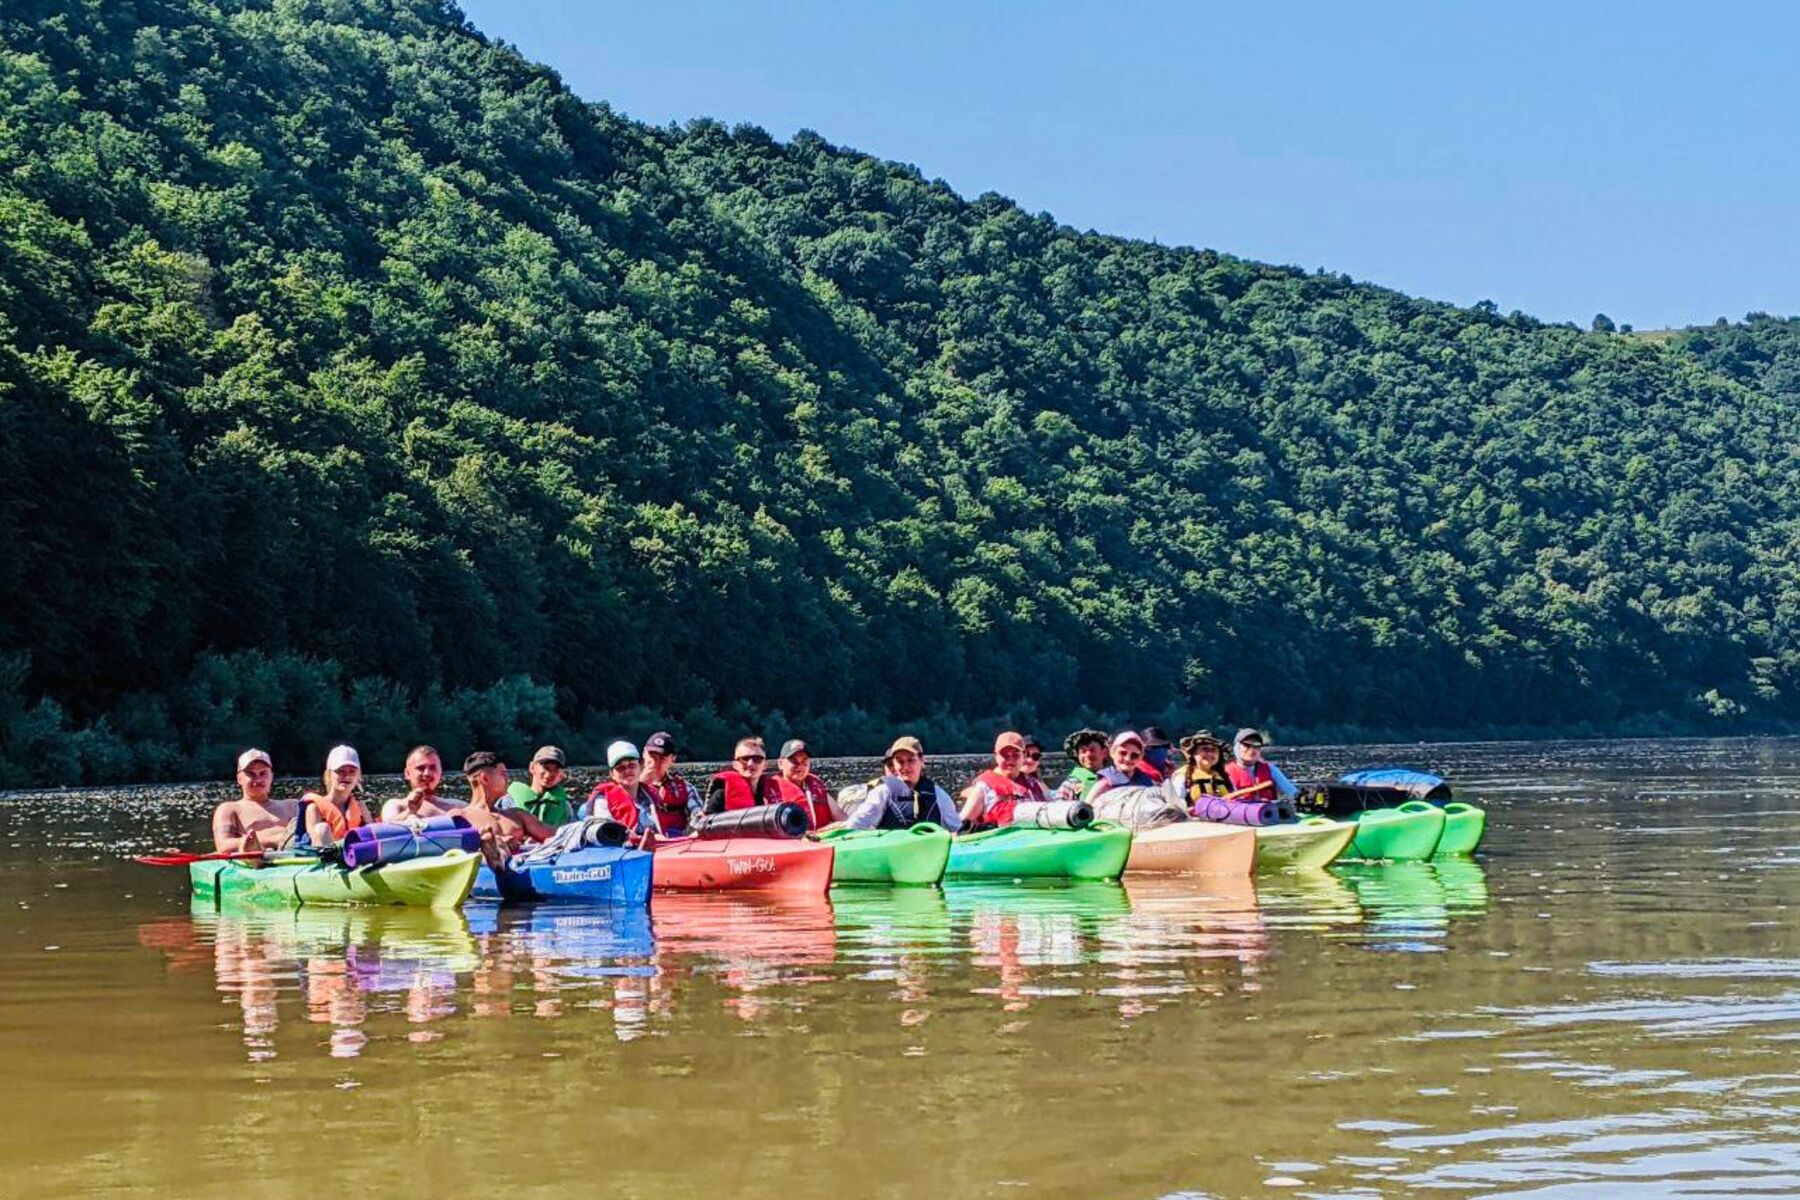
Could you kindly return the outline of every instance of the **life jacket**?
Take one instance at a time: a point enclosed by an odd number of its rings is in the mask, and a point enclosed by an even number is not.
[[[938,786],[928,777],[922,775],[917,788],[909,788],[905,781],[896,777],[878,778],[869,784],[870,791],[883,790],[884,802],[877,828],[882,830],[907,829],[926,823],[935,823],[939,815]],[[906,797],[896,798],[886,789],[890,780],[909,793]]]
[[[1071,801],[1083,800],[1099,780],[1099,776],[1084,766],[1076,765],[1057,788],[1056,799]]]
[[[747,778],[734,770],[726,769],[711,777],[712,781],[722,785],[724,798],[723,811],[734,811],[769,803],[771,783],[768,777],[760,778],[754,786]]]
[[[685,779],[677,775],[670,775],[659,784],[646,782],[639,785],[649,791],[660,833],[669,836],[681,836],[688,831],[690,820],[692,788]]]
[[[811,829],[819,829],[833,821],[829,792],[822,779],[810,773],[805,777],[804,785],[795,785],[784,776],[776,777],[776,789],[780,800],[799,804],[807,811]]]
[[[989,769],[977,777],[976,783],[984,785],[993,792],[995,799],[989,802],[980,817],[980,822],[987,825],[1002,826],[1012,823],[1018,803],[1031,800],[1033,796],[1031,790],[1018,780],[1006,776],[997,769]]]
[[[588,804],[591,815],[598,816],[598,802],[604,802],[610,816],[634,832],[642,832],[646,823],[640,808],[623,786],[613,781],[603,781],[590,793]],[[647,793],[640,784],[640,796],[654,793]]]
[[[1226,795],[1233,789],[1228,776],[1224,778],[1214,775],[1197,776],[1189,775],[1184,777],[1184,795],[1187,807],[1191,808],[1195,802],[1204,797]]]
[[[1042,780],[1036,775],[1025,775],[1020,781],[1029,794],[1028,799],[1038,802],[1049,802],[1051,798],[1050,792]]]
[[[1257,785],[1262,785],[1257,792],[1251,793],[1239,798],[1249,800],[1272,800],[1277,797],[1272,771],[1268,763],[1259,760],[1253,764],[1247,764],[1234,760],[1226,765],[1225,770],[1235,792]]]
[[[303,802],[302,809],[310,805],[327,824],[335,842],[342,842],[350,830],[373,824],[373,818],[369,816],[366,804],[354,796],[348,813],[340,809],[335,802],[323,795]],[[299,830],[300,835],[306,836],[304,810]]]

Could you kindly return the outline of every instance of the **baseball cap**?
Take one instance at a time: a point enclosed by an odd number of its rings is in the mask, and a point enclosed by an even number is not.
[[[641,755],[638,749],[634,744],[621,739],[611,742],[607,749],[607,760],[609,769],[616,767],[622,762],[629,760],[641,760]]]
[[[358,753],[354,748],[348,745],[339,745],[330,751],[326,765],[326,770],[332,772],[344,766],[354,766],[360,770],[361,765]]]
[[[923,758],[924,752],[920,740],[915,736],[900,736],[892,743],[883,756],[884,761],[891,758],[898,752],[904,750]]]
[[[535,763],[540,762],[550,762],[560,766],[566,766],[566,757],[562,748],[552,745],[543,745],[535,752],[531,761]]]
[[[671,734],[665,731],[658,731],[649,736],[646,740],[643,748],[646,753],[653,752],[669,754],[677,753],[676,744]]]
[[[1142,748],[1144,744],[1143,738],[1133,730],[1122,730],[1115,734],[1110,741],[1109,749],[1116,748],[1129,742],[1135,742]]]
[[[781,746],[780,757],[785,759],[793,757],[797,753],[810,753],[805,740],[794,738],[787,741]]]
[[[242,752],[238,758],[236,769],[241,772],[251,763],[260,762],[272,768],[272,761],[267,751],[252,748]]]
[[[1022,752],[1025,748],[1025,739],[1021,733],[1014,731],[1005,731],[998,736],[994,744],[994,753],[998,754],[1002,750],[1008,748],[1016,749]]]
[[[1234,745],[1249,743],[1264,745],[1266,740],[1263,734],[1255,728],[1247,727],[1239,730],[1234,737]]]

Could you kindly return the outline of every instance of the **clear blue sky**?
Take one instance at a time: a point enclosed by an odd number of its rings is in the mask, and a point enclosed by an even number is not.
[[[807,127],[835,143],[914,165],[969,197],[992,189],[1074,226],[1339,272],[1420,295],[1585,323],[1598,311],[1644,330],[1753,312],[1800,313],[1800,4],[1544,3],[1077,3],[1072,0],[805,4],[774,0],[602,4],[587,0],[464,0],[473,24],[557,69],[577,93],[654,124],[705,116],[760,125],[782,140]]]

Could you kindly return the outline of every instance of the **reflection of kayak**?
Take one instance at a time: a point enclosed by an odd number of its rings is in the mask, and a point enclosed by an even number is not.
[[[942,877],[951,851],[952,836],[939,825],[927,823],[903,830],[832,830],[816,835],[818,840],[830,845],[835,853],[832,875],[832,883],[873,883],[929,885],[938,883]]]
[[[1104,822],[1081,829],[1050,829],[1013,825],[954,839],[944,878],[1019,878],[1116,879],[1124,869],[1131,848],[1132,832],[1123,826]]]
[[[1433,853],[1438,857],[1474,854],[1485,832],[1486,811],[1458,800],[1442,805],[1446,820],[1443,834]]]
[[[654,846],[652,877],[654,888],[694,891],[735,890],[770,890],[824,894],[829,887],[834,853],[830,845],[814,841],[759,837],[695,838],[661,841]]]
[[[1365,915],[1356,894],[1334,871],[1315,869],[1259,875],[1257,882],[1260,905],[1270,923],[1291,927],[1320,929],[1361,923]]]
[[[1446,821],[1444,810],[1424,801],[1409,801],[1397,807],[1369,809],[1357,815],[1355,832],[1349,857],[1371,860],[1418,861],[1431,857],[1441,839]]]
[[[642,851],[610,846],[584,846],[555,857],[552,861],[530,864],[521,869],[503,871],[498,878],[484,863],[479,872],[473,892],[477,897],[527,901],[542,900],[563,900],[618,905],[641,905],[647,902],[651,883],[652,855]]]
[[[1477,861],[1461,857],[1445,858],[1440,855],[1434,858],[1431,865],[1444,890],[1446,906],[1453,915],[1466,915],[1482,912],[1487,908],[1489,896],[1484,870]]]
[[[1126,869],[1129,873],[1183,873],[1207,875],[1249,876],[1257,862],[1258,834],[1250,827],[1189,820],[1133,832]]]
[[[222,908],[237,904],[290,907],[304,905],[399,905],[428,908],[456,908],[469,896],[481,858],[466,851],[454,850],[442,854],[352,869],[315,862],[250,867],[234,861],[214,861],[190,863],[190,880],[195,899]]]
[[[1295,869],[1315,870],[1323,868],[1341,856],[1350,845],[1357,829],[1356,823],[1312,816],[1298,822],[1257,827],[1255,831],[1257,842],[1257,868],[1259,873]]]
[[[708,954],[729,961],[751,959],[766,961],[773,965],[827,965],[835,959],[837,931],[832,906],[825,898],[822,884],[818,894],[778,893],[746,893],[731,895],[674,894],[658,897],[650,909],[659,954]]]
[[[1022,884],[994,881],[975,881],[943,889],[947,911],[955,918],[965,919],[987,916],[1061,915],[1084,919],[1113,918],[1130,912],[1130,902],[1126,890],[1117,882],[1093,880],[1066,881],[1032,880]]]
[[[1359,864],[1342,867],[1337,872],[1353,890],[1371,922],[1417,926],[1444,926],[1448,921],[1447,898],[1443,883],[1431,864],[1422,862],[1398,862],[1385,865]]]

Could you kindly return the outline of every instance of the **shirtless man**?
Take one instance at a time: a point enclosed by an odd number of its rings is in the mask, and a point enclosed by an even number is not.
[[[484,854],[491,865],[500,866],[527,841],[543,841],[555,836],[555,830],[522,808],[502,809],[497,806],[507,794],[509,775],[503,760],[496,752],[480,750],[471,753],[464,761],[463,771],[470,784],[471,798],[469,804],[456,810],[481,834]]]
[[[461,812],[464,806],[459,802],[438,795],[443,780],[443,768],[439,751],[428,745],[420,745],[410,751],[405,761],[404,776],[411,789],[405,797],[388,801],[383,807],[381,817],[383,822],[400,823]]]
[[[273,779],[272,761],[267,752],[260,749],[247,749],[237,759],[236,779],[240,790],[240,798],[222,803],[215,810],[212,820],[212,830],[216,851],[223,853],[241,852],[246,853],[280,849],[291,838],[297,815],[297,804],[292,801],[271,801],[269,797]]]

